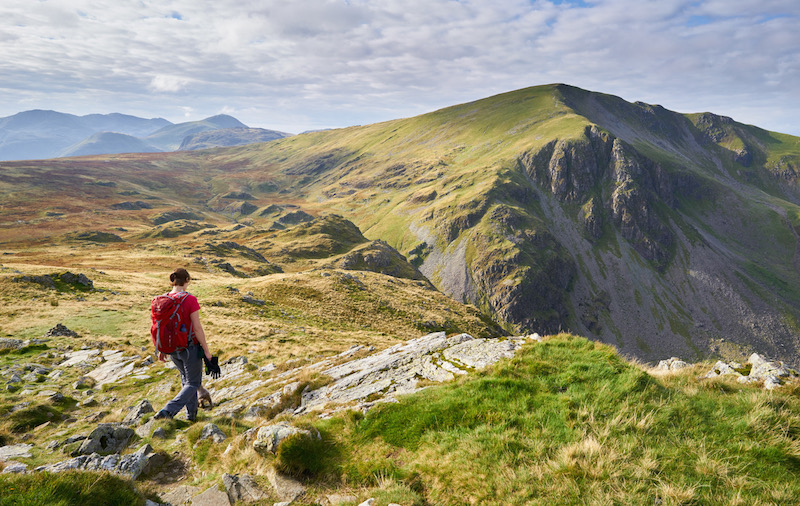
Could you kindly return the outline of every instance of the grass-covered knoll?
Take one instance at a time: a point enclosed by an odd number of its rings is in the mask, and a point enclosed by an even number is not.
[[[796,386],[772,393],[724,379],[697,380],[704,366],[696,366],[684,372],[655,377],[620,357],[611,347],[563,334],[524,347],[512,360],[445,386],[435,386],[395,403],[377,407],[364,417],[354,415],[317,423],[322,433],[332,435],[332,448],[316,443],[329,465],[326,470],[310,469],[308,473],[324,480],[340,480],[347,485],[376,486],[380,480],[394,480],[433,504],[649,504],[757,504],[790,503],[800,496],[800,404]]]

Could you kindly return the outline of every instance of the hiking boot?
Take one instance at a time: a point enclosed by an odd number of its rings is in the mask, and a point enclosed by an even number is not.
[[[192,423],[193,423],[197,421],[197,412],[193,413],[187,413],[187,420]]]
[[[168,413],[168,412],[164,410],[161,410],[153,416],[153,419],[171,419],[174,417]]]

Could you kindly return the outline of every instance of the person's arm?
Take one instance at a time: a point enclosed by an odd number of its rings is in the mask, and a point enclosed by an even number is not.
[[[199,316],[199,310],[191,313],[190,317],[192,325],[193,330],[197,341],[203,349],[206,359],[209,360],[212,358],[209,348],[206,341],[205,335]]]

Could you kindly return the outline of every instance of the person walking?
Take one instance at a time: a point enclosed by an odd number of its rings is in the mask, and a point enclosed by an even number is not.
[[[172,290],[166,295],[181,301],[179,307],[181,322],[189,322],[187,346],[168,354],[157,350],[159,360],[163,362],[170,358],[180,373],[182,388],[175,397],[166,404],[153,418],[158,419],[171,419],[185,406],[187,414],[187,419],[192,422],[196,420],[198,408],[198,389],[202,387],[202,363],[205,362],[206,374],[218,379],[220,372],[217,357],[211,354],[199,316],[200,305],[196,297],[188,293],[187,288],[191,281],[191,277],[186,269],[178,268],[170,276]]]

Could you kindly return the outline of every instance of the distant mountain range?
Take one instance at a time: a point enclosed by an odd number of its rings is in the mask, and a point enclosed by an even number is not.
[[[272,130],[251,128],[229,115],[219,115],[196,121],[174,124],[163,118],[148,119],[116,113],[79,116],[54,111],[30,110],[0,119],[0,160],[19,160],[139,152],[153,152],[200,149],[222,146],[232,146],[265,141],[286,137],[291,134]],[[211,131],[215,132],[212,137],[205,136],[197,140],[196,136]]]

